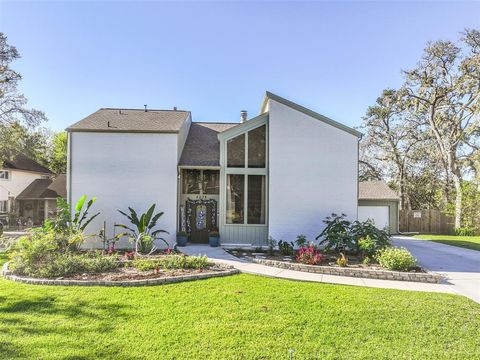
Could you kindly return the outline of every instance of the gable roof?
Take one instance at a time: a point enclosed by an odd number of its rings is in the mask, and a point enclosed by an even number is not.
[[[399,200],[399,195],[393,190],[389,187],[385,181],[367,181],[359,182],[359,200]]]
[[[238,125],[237,123],[218,123],[196,122],[192,122],[190,128],[182,153],[179,163],[180,166],[220,166],[220,143],[218,139],[218,134]]]
[[[183,124],[190,114],[188,111],[176,110],[157,110],[131,109],[107,108],[102,108],[78,122],[65,129],[70,132],[111,132],[164,133],[178,133]]]
[[[52,174],[52,172],[48,169],[29,157],[25,155],[21,154],[17,154],[10,160],[6,160],[3,165],[3,168],[8,169],[24,170],[29,171],[47,174]]]
[[[273,100],[296,110],[332,126],[351,134],[359,138],[362,138],[362,133],[356,130],[345,125],[335,121],[327,117],[309,109],[272,93],[267,91],[263,102],[261,108],[261,113],[264,113],[265,111],[268,100]]]
[[[66,187],[66,175],[62,174],[57,176],[54,180],[50,179],[36,179],[21,192],[16,198],[17,200],[36,199],[54,199],[58,197],[66,198],[67,194]]]

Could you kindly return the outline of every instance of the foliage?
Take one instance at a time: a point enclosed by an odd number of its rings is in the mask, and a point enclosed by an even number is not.
[[[128,214],[120,210],[117,210],[128,219],[135,228],[120,224],[116,225],[116,226],[130,231],[131,238],[135,245],[135,252],[144,254],[153,252],[156,249],[155,244],[155,240],[160,240],[169,246],[168,242],[158,234],[164,233],[168,234],[168,232],[160,229],[154,230],[160,217],[165,213],[161,212],[154,215],[156,205],[154,203],[147,211],[139,216],[133,208],[128,207],[130,214]],[[125,233],[124,234],[120,234],[117,236],[124,236],[129,234]]]
[[[54,134],[51,141],[51,148],[49,152],[48,161],[49,169],[53,171],[56,174],[61,174],[66,173],[67,161],[67,133],[63,131]]]
[[[5,160],[10,158],[17,152],[22,152],[25,148],[23,141],[25,138],[17,136],[8,136],[14,134],[19,134],[16,132],[12,133],[11,130],[19,130],[19,127],[32,129],[40,123],[46,120],[45,114],[38,110],[26,108],[27,100],[23,94],[19,93],[18,86],[22,76],[10,67],[10,63],[20,58],[20,56],[16,48],[7,43],[7,38],[3,32],[0,32],[0,138],[7,141],[0,141],[0,165]],[[16,124],[16,129],[11,128],[12,124]]]
[[[112,257],[106,257],[97,252],[84,254],[75,253],[62,248],[64,240],[59,241],[58,234],[52,231],[48,232],[41,230],[34,230],[28,235],[20,238],[15,245],[12,255],[11,269],[17,274],[35,277],[54,277],[67,276],[82,273],[94,273],[114,270],[117,266],[117,259]],[[73,234],[76,238],[79,234]],[[72,241],[66,240],[67,243]]]
[[[329,216],[323,221],[326,225],[322,232],[315,239],[324,238],[320,242],[320,244],[325,244],[325,249],[338,251],[343,250],[351,250],[355,248],[355,243],[354,239],[350,235],[350,231],[349,229],[351,224],[346,218],[346,214],[339,215],[333,213]]]
[[[173,270],[180,269],[205,269],[211,266],[211,264],[206,256],[196,256],[174,255],[169,255],[159,259],[140,259],[134,260],[133,265],[136,268],[142,271],[145,271],[163,269]]]
[[[305,235],[301,234],[299,235],[298,235],[295,241],[295,243],[297,246],[298,247],[303,247],[307,245],[307,239]]]
[[[390,247],[383,249],[378,252],[376,257],[380,265],[390,270],[397,271],[408,271],[414,268],[417,264],[417,260],[413,256],[407,249],[403,248]]]
[[[296,261],[304,264],[313,265],[317,265],[321,263],[325,258],[317,248],[312,244],[311,245],[302,247],[298,250],[297,249]]]
[[[336,259],[336,264],[340,266],[340,267],[344,267],[348,266],[348,259],[345,255],[344,253],[340,253],[340,257]]]
[[[374,241],[371,239],[369,235],[368,234],[365,238],[361,238],[358,242],[358,246],[360,251],[365,258],[368,258],[374,256],[378,249]]]
[[[358,242],[362,239],[369,238],[373,242],[375,250],[378,250],[385,247],[390,246],[390,242],[389,233],[387,230],[381,230],[375,227],[374,223],[369,220],[363,222],[359,221],[355,221],[351,224],[349,232],[356,242]]]
[[[209,237],[213,237],[218,238],[220,237],[220,233],[217,231],[210,231],[209,233]]]
[[[476,228],[470,227],[462,227],[455,229],[455,235],[458,236],[475,236],[476,234]]]
[[[53,231],[57,233],[70,234],[83,232],[86,228],[100,213],[97,213],[92,216],[89,216],[90,209],[96,200],[96,196],[87,201],[87,195],[82,195],[75,205],[74,209],[74,213],[71,212],[69,204],[64,199],[59,197],[56,199],[57,203],[57,213],[56,217],[46,219],[42,228],[46,231]]]
[[[294,253],[294,246],[293,242],[289,242],[281,240],[278,243],[278,247],[281,254],[287,256],[293,255]]]
[[[277,245],[277,240],[270,236],[267,241],[267,245],[268,247],[267,252],[271,257],[274,253],[274,250]]]
[[[185,237],[189,235],[188,234],[186,231],[178,231],[177,234],[177,236],[181,237]]]

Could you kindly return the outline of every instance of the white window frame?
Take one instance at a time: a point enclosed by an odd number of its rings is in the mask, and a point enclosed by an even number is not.
[[[0,213],[7,213],[8,211],[8,200],[0,200]]]

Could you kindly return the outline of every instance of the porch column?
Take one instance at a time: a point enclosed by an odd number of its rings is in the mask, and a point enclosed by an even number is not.
[[[44,219],[45,221],[48,217],[48,211],[49,213],[48,205],[49,201],[48,200],[44,200]]]

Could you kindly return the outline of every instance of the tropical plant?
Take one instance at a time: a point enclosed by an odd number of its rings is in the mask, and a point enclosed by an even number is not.
[[[373,256],[374,256],[378,249],[377,248],[374,241],[371,239],[369,235],[368,234],[365,238],[361,238],[358,242],[358,247],[360,251],[364,258],[369,258]]]
[[[293,242],[289,242],[281,240],[278,243],[278,247],[281,254],[287,256],[293,255],[294,253],[294,246]]]
[[[168,242],[163,238],[158,235],[163,233],[168,234],[167,231],[160,229],[154,230],[160,217],[164,214],[164,212],[160,212],[154,215],[156,205],[154,203],[147,211],[139,216],[133,208],[129,207],[128,208],[130,215],[118,209],[119,213],[120,213],[129,219],[133,227],[127,226],[128,225],[116,224],[117,227],[130,231],[130,234],[127,233],[119,234],[119,236],[124,236],[129,235],[135,246],[135,252],[143,254],[151,253],[156,251],[155,240],[160,240],[169,246]]]
[[[298,235],[295,241],[295,243],[299,248],[303,247],[307,245],[307,239],[305,235],[301,234],[299,235]]]
[[[325,249],[338,251],[345,250],[351,250],[355,248],[355,243],[354,239],[350,234],[349,228],[351,224],[346,218],[346,214],[339,215],[332,213],[329,217],[328,215],[324,221],[323,221],[326,225],[322,232],[316,237],[316,240],[323,238],[320,242],[320,244],[325,244]]]
[[[277,245],[277,240],[270,236],[267,241],[267,245],[268,247],[267,251],[268,255],[272,256],[274,254],[274,250]]]
[[[350,234],[353,238],[355,242],[359,246],[360,239],[365,239],[368,237],[373,244],[375,251],[392,245],[390,243],[389,232],[386,230],[381,230],[375,227],[374,223],[370,220],[368,220],[363,222],[359,221],[355,221],[351,224],[350,229]]]
[[[71,211],[70,206],[67,201],[60,197],[56,198],[57,206],[57,215],[53,218],[46,219],[43,226],[44,230],[49,231],[53,231],[58,233],[73,232],[83,232],[90,223],[100,214],[99,212],[94,215],[89,217],[89,210],[96,201],[96,196],[87,201],[87,195],[82,195],[75,205],[73,214]]]

